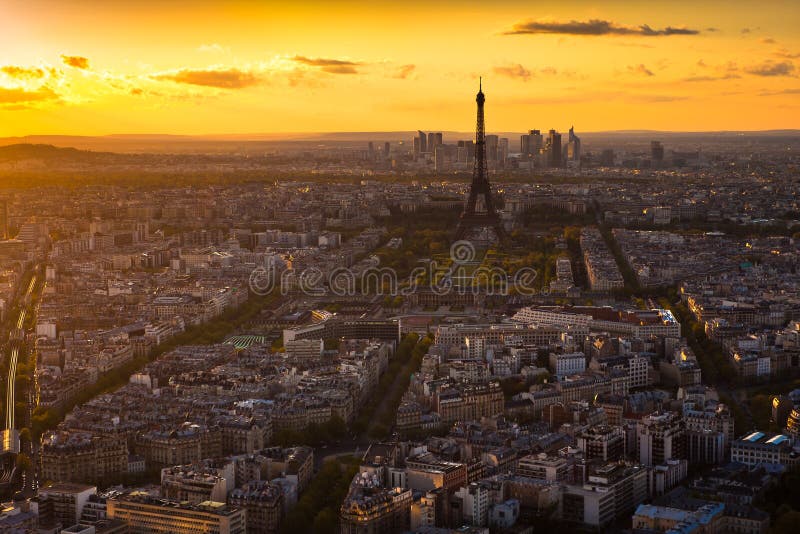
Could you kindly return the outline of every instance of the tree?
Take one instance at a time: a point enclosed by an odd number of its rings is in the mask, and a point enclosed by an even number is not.
[[[800,525],[800,512],[795,510],[791,510],[779,516],[770,530],[770,534],[793,534],[797,532],[798,525]]]
[[[339,531],[338,522],[338,515],[334,509],[330,507],[326,507],[319,512],[314,519],[313,526],[313,532],[323,534],[334,534]]]
[[[23,453],[19,453],[16,458],[16,464],[17,468],[21,471],[29,471],[32,467],[32,463],[31,459],[27,455]]]

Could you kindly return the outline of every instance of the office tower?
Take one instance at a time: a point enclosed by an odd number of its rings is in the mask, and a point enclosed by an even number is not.
[[[420,153],[421,152],[420,148],[420,138],[418,137],[414,137],[413,140],[413,158],[415,161],[419,159]]]
[[[434,138],[435,146],[439,146],[443,144],[443,134],[440,132],[438,132],[434,134]]]
[[[475,146],[473,141],[458,141],[457,146],[457,161],[460,163],[469,163],[474,157],[474,152]]]
[[[485,142],[486,156],[488,161],[497,161],[498,157],[498,147],[499,139],[497,135],[485,135]]]
[[[389,142],[385,142],[384,145],[384,159],[389,159],[390,157],[390,144]]]
[[[568,145],[567,146],[567,156],[570,161],[580,161],[581,147],[581,142],[579,137],[574,134],[574,126],[569,129]]]
[[[641,420],[637,425],[637,433],[639,444],[639,460],[643,465],[650,466],[662,464],[667,460],[675,458],[680,459],[684,458],[685,425],[682,419],[672,412],[654,412]]]
[[[552,129],[550,129],[547,143],[548,153],[548,167],[560,167],[562,164],[561,155],[562,157],[561,138],[561,134]]]
[[[540,130],[533,129],[529,131],[529,145],[531,154],[536,154],[540,151],[543,146],[543,137]]]
[[[664,158],[664,149],[662,144],[658,141],[651,141],[651,158],[653,162],[662,162]]]
[[[480,86],[476,96],[477,112],[475,147],[475,158],[472,183],[470,189],[469,196],[457,228],[456,239],[466,239],[472,231],[483,229],[493,228],[497,238],[502,239],[505,234],[503,226],[499,216],[495,209],[488,174],[486,158],[486,148],[484,114],[485,97]],[[482,197],[481,209],[478,208],[478,197]]]
[[[427,138],[426,134],[422,131],[418,131],[419,145],[420,149],[420,153],[424,153],[428,152]]]
[[[520,153],[523,159],[527,159],[530,155],[530,138],[528,134],[524,134],[520,136]]]
[[[613,149],[604,149],[601,154],[600,161],[601,165],[606,166],[614,166],[614,161],[615,155]]]
[[[501,166],[505,166],[505,163],[508,155],[509,149],[509,138],[500,138],[498,144],[497,158]]]
[[[434,151],[434,163],[435,171],[438,172],[445,170],[446,165],[450,158],[449,154],[452,147],[452,145],[445,145],[441,144],[435,146]]]

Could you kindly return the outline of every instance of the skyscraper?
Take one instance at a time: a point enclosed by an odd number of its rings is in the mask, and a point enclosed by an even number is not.
[[[418,133],[420,153],[423,153],[428,152],[427,142],[427,138],[426,134],[422,131],[418,131]]]
[[[562,167],[562,157],[561,134],[552,129],[550,129],[547,143],[548,155],[548,167]]]
[[[486,135],[485,138],[486,156],[488,161],[497,161],[498,158],[497,155],[499,141],[499,137],[496,135]]]
[[[579,137],[574,134],[574,126],[569,129],[568,145],[567,150],[567,156],[570,161],[580,161],[581,149],[581,142]]]
[[[651,158],[653,162],[662,162],[664,158],[664,148],[660,141],[651,141]]]

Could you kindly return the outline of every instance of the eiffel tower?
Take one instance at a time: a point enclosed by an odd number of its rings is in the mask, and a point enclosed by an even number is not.
[[[456,233],[456,240],[464,240],[495,241],[504,239],[505,233],[500,217],[495,209],[487,169],[485,139],[484,110],[485,97],[482,91],[482,82],[479,80],[479,91],[476,96],[477,108],[477,118],[473,177],[468,198],[460,218]],[[488,236],[493,231],[494,237]]]

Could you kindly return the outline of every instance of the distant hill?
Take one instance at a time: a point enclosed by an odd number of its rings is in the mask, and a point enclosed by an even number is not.
[[[63,162],[80,163],[100,163],[115,158],[117,155],[111,153],[80,150],[73,147],[58,147],[48,144],[34,144],[20,143],[0,147],[0,162],[4,163],[27,160],[36,160],[48,163],[59,163]]]

